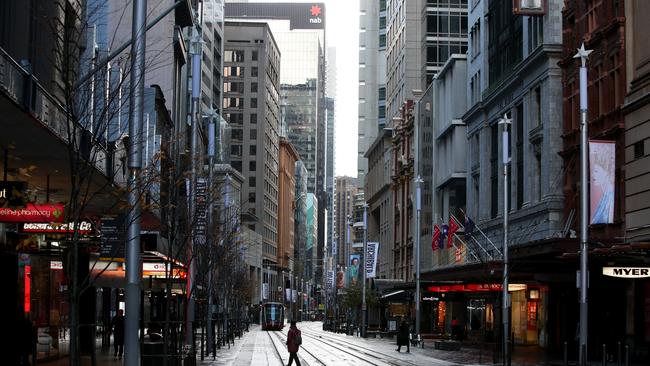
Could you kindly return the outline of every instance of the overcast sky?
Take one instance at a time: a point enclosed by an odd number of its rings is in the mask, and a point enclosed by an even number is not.
[[[337,88],[335,105],[336,129],[335,176],[345,175],[355,177],[357,173],[357,148],[358,92],[358,67],[359,15],[359,0],[320,0],[315,1],[299,0],[252,0],[248,2],[299,2],[303,3],[322,2],[326,3],[326,37],[327,47],[336,47],[337,67]]]

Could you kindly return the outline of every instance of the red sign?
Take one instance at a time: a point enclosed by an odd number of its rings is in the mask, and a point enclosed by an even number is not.
[[[64,206],[61,204],[45,204],[41,205],[28,203],[25,208],[20,209],[4,208],[0,208],[0,222],[29,223],[56,222],[62,222],[64,218]]]
[[[320,15],[321,13],[321,8],[317,5],[312,5],[310,11],[312,16],[315,17]]]

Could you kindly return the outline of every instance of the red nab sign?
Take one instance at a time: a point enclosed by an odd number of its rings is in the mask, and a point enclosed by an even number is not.
[[[0,222],[27,223],[63,222],[64,216],[64,206],[61,204],[37,204],[27,203],[24,208],[17,209],[9,208],[0,208]]]

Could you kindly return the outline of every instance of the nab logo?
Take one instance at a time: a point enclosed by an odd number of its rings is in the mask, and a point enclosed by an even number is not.
[[[310,11],[312,18],[309,19],[309,22],[313,24],[317,24],[322,23],[322,20],[320,16],[322,10],[320,6],[316,5],[312,5]]]

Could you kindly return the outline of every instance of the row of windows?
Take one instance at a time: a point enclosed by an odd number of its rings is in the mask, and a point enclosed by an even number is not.
[[[224,66],[224,77],[229,77],[244,78],[245,76],[245,67],[239,66]],[[250,76],[253,77],[258,77],[258,71],[259,73],[258,67],[254,66],[250,68]]]
[[[245,60],[245,51],[243,50],[226,50],[224,53],[224,61],[227,62],[244,62]],[[257,61],[258,59],[258,51],[256,50],[252,50],[251,53],[251,60],[253,61]]]
[[[443,12],[434,11],[434,12],[427,12],[427,35],[450,36],[463,36],[467,35],[467,13]]]
[[[232,140],[242,141],[243,139],[243,130],[240,128],[233,128],[231,131],[231,136]],[[249,137],[252,141],[257,139],[257,129],[251,129],[249,132]]]
[[[228,108],[241,110],[244,108],[244,104],[245,98],[235,97],[225,97],[223,101],[223,107],[224,109],[228,109]],[[258,103],[257,98],[250,98],[249,101],[249,107],[252,108],[256,108],[258,107]]]

